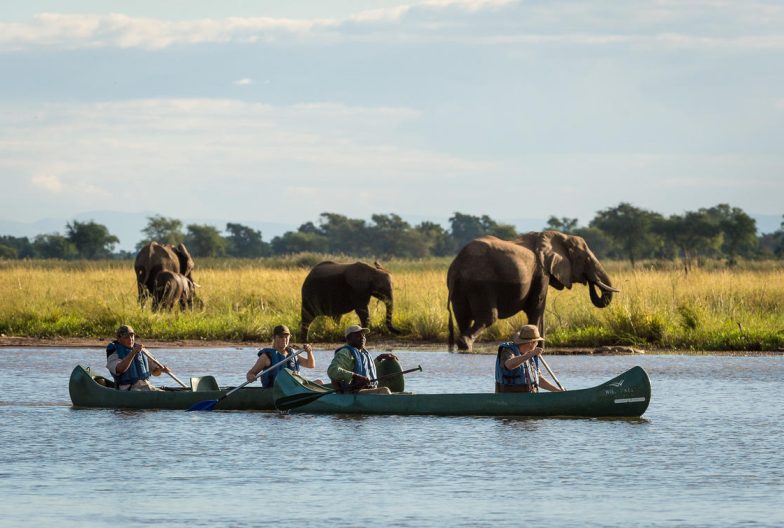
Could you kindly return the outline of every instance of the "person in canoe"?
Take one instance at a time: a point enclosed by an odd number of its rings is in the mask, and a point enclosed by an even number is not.
[[[143,345],[135,342],[135,331],[130,325],[121,325],[116,332],[116,339],[109,344],[106,349],[107,359],[107,368],[115,380],[115,386],[120,390],[145,391],[160,390],[149,382],[150,375],[159,375],[163,372],[171,372],[168,368],[154,360],[146,354]]]
[[[537,325],[525,325],[513,337],[512,341],[502,343],[498,348],[498,352],[495,371],[495,393],[512,392],[538,392],[540,387],[549,391],[559,392],[563,390],[552,384],[539,374],[539,357],[544,351],[542,347],[537,345],[545,339],[540,336]]]
[[[367,394],[392,394],[388,387],[379,387],[376,380],[377,376],[375,364],[366,348],[366,334],[369,330],[358,325],[350,325],[344,332],[346,344],[336,350],[332,361],[328,368],[327,373],[338,392],[353,392]],[[375,361],[387,359],[398,359],[392,354],[380,354]]]
[[[294,349],[289,344],[291,333],[286,325],[277,325],[273,330],[273,338],[272,347],[262,348],[257,353],[258,358],[246,375],[247,381],[252,382],[263,371],[269,367],[285,360],[288,355],[294,354]],[[307,354],[307,358],[303,358],[304,354],[297,357],[293,357],[287,362],[265,373],[261,377],[262,386],[269,388],[273,386],[276,377],[281,368],[288,368],[299,373],[300,367],[315,368],[315,358],[310,344],[304,344],[303,348]]]

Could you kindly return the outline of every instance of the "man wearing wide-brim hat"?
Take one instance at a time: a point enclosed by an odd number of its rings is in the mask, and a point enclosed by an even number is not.
[[[328,368],[327,373],[336,389],[340,392],[352,392],[366,394],[391,394],[389,387],[378,387],[375,363],[370,357],[369,352],[365,349],[366,341],[366,335],[369,330],[358,325],[349,325],[344,332],[346,344],[336,350],[332,362]],[[375,360],[379,361],[396,358],[393,354],[380,354]]]
[[[538,392],[539,387],[549,391],[558,392],[562,390],[539,375],[539,357],[543,352],[543,348],[537,345],[544,341],[536,325],[525,325],[514,335],[512,341],[502,343],[498,349],[495,373],[495,392]]]

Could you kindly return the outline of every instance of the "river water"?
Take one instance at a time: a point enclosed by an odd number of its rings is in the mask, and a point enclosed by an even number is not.
[[[547,361],[567,388],[586,388],[607,380],[634,365],[641,365],[650,374],[653,390],[652,403],[642,419],[522,419],[471,417],[364,417],[285,415],[259,412],[212,412],[89,410],[71,408],[67,385],[74,364],[103,368],[105,354],[99,349],[5,349],[0,349],[0,526],[261,526],[456,526],[518,526],[526,524],[561,526],[784,526],[784,459],[781,455],[784,425],[784,357],[683,356],[675,355],[617,356],[551,356]],[[407,376],[406,389],[418,392],[491,392],[495,357],[414,351],[395,351],[405,369],[421,365],[425,371]],[[239,385],[256,357],[253,348],[222,349],[158,349],[153,352],[181,378],[213,373],[221,385]],[[313,377],[323,377],[332,352],[319,350]]]

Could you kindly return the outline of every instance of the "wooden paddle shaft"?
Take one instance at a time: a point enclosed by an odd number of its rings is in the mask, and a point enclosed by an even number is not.
[[[539,355],[539,359],[550,375],[556,383],[560,389],[564,391],[566,390],[565,388],[560,382],[554,373],[551,369],[542,355]]]
[[[181,386],[184,388],[190,388],[186,385],[172,373],[170,372],[165,372]],[[164,365],[161,363],[150,354],[146,349],[142,348],[141,351],[144,354],[150,359],[155,362],[162,366]]]

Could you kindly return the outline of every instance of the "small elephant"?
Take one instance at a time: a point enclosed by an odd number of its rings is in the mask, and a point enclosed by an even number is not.
[[[588,284],[591,301],[596,307],[603,308],[610,304],[614,292],[620,291],[613,287],[610,279],[601,264],[581,237],[553,231],[527,233],[514,242],[502,240],[492,236],[485,236],[472,240],[462,248],[449,267],[447,276],[449,323],[449,350],[452,350],[455,341],[452,317],[452,310],[460,333],[457,342],[459,350],[471,350],[473,342],[480,332],[500,319],[511,317],[521,311],[526,313],[529,324],[537,325],[541,335],[544,335],[544,315],[548,285],[560,290],[564,288],[571,289],[573,283]]]
[[[351,264],[342,264],[329,261],[318,263],[309,273],[302,284],[302,295],[300,340],[306,343],[309,327],[314,318],[321,315],[331,316],[337,321],[344,314],[354,310],[358,316],[363,327],[367,327],[369,320],[368,306],[372,296],[384,302],[386,309],[386,325],[389,331],[396,334],[400,333],[392,324],[393,309],[392,276],[377,262],[372,266],[359,262]]]
[[[143,306],[146,299],[154,290],[156,276],[164,270],[181,274],[193,282],[192,272],[195,264],[185,245],[181,243],[175,247],[168,244],[162,244],[152,241],[141,248],[136,257],[134,267],[136,277],[139,303]]]
[[[195,295],[195,285],[192,280],[179,273],[168,271],[162,271],[156,275],[152,296],[153,296],[153,310],[163,309],[172,310],[175,304],[179,303],[181,310],[192,309]]]

